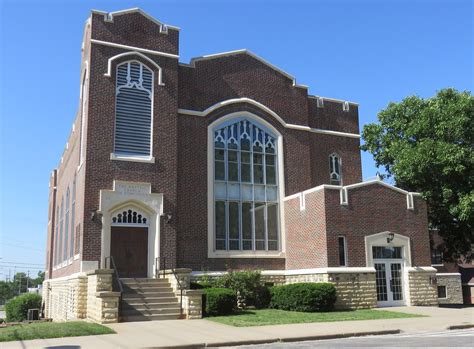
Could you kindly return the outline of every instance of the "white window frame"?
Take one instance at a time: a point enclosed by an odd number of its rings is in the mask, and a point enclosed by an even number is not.
[[[135,59],[131,59],[117,64],[115,70],[114,82],[115,86],[115,104],[114,127],[114,140],[113,151],[110,155],[110,160],[116,160],[136,162],[155,163],[155,159],[153,155],[154,117],[154,102],[155,86],[154,88],[155,80],[155,73],[152,67],[140,61]],[[127,154],[115,153],[115,135],[117,115],[116,116],[117,104],[117,96],[119,91],[119,87],[117,85],[117,76],[119,67],[125,64],[129,64],[132,63],[137,63],[144,66],[150,71],[152,76],[151,91],[151,113],[150,136],[150,151],[149,155]]]
[[[284,182],[283,139],[280,132],[268,122],[256,115],[247,111],[241,111],[228,114],[216,120],[208,126],[208,201],[208,258],[285,258],[285,235],[284,208],[283,198],[285,197],[284,188]],[[215,227],[214,212],[215,208],[214,191],[214,130],[222,124],[227,123],[234,119],[240,119],[245,118],[268,129],[276,137],[277,169],[277,174],[279,218],[279,250],[272,251],[256,250],[215,250]]]
[[[345,235],[338,235],[337,237],[338,255],[337,254],[338,260],[338,266],[341,267],[347,267],[348,265],[348,256],[347,243],[347,239]],[[344,260],[345,264],[343,265],[340,264],[339,255],[339,239],[342,238],[344,242]]]
[[[81,167],[84,161],[85,153],[85,145],[86,121],[87,116],[86,109],[86,103],[88,98],[89,76],[88,62],[85,60],[85,66],[84,71],[82,76],[80,92],[81,110],[81,114],[80,137],[80,150],[79,163],[79,167]]]

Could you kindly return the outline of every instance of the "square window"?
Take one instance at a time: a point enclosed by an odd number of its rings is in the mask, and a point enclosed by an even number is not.
[[[438,298],[444,299],[447,298],[447,293],[446,286],[439,286],[437,287],[438,291]]]

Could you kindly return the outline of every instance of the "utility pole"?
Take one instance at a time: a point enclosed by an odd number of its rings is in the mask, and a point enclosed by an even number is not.
[[[30,273],[28,269],[27,273],[26,284],[26,290],[28,293],[28,287],[29,275]]]

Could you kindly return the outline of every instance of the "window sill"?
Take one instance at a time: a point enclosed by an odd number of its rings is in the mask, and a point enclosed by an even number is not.
[[[111,153],[110,155],[110,159],[112,160],[125,161],[135,162],[148,163],[155,163],[155,158],[151,156],[142,156],[144,157],[138,156],[130,156]]]
[[[285,258],[285,253],[280,251],[208,251],[208,258]]]

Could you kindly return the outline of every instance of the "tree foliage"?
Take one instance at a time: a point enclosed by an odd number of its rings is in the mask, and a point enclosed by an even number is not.
[[[415,96],[408,97],[399,103],[391,103],[378,114],[379,123],[367,124],[362,131],[365,144],[361,148],[373,154],[377,167],[385,168],[386,176],[395,180],[396,185],[407,190],[420,192],[427,201],[430,227],[437,228],[445,243],[445,255],[456,259],[463,255],[470,258],[473,235],[474,203],[474,99],[469,91],[459,92],[454,89],[445,89],[438,92],[436,96],[426,99]]]

